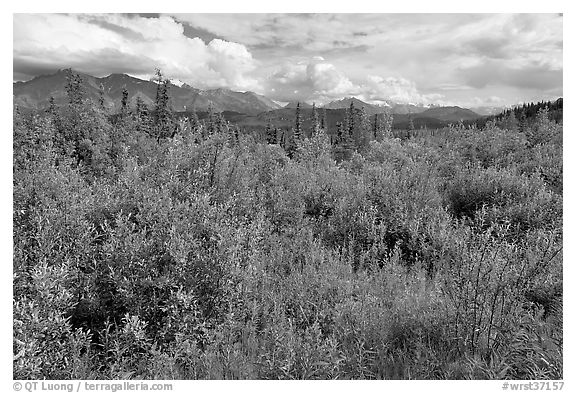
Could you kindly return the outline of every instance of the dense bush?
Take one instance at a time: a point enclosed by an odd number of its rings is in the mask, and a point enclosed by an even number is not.
[[[365,144],[360,154],[347,145],[331,146],[323,131],[297,142],[290,156],[279,146],[223,126],[204,128],[205,124],[179,123],[173,137],[158,137],[153,121],[127,115],[111,122],[105,113],[84,101],[34,117],[14,112],[14,301],[14,379],[152,378],[157,379],[222,378],[321,379],[344,378],[498,378],[527,379],[562,378],[562,128],[541,115],[533,129],[524,132],[505,130],[489,124],[484,130],[447,129],[402,141],[388,137]]]

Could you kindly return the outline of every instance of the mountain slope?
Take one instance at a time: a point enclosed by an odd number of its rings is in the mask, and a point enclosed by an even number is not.
[[[309,104],[305,102],[301,102],[293,101],[285,105],[283,108],[290,109],[295,109],[299,102],[301,110],[302,109],[305,109],[312,108],[312,105]]]
[[[367,114],[374,115],[372,114],[381,113],[387,111],[387,107],[381,107],[364,102],[354,97],[348,97],[340,100],[333,101],[323,106],[324,108],[329,109],[345,109],[349,108],[352,103],[356,109],[364,108]]]
[[[24,108],[41,109],[47,107],[50,97],[54,97],[56,104],[66,103],[67,97],[65,89],[67,73],[63,70],[61,70],[51,75],[42,75],[26,82],[17,82],[13,84],[14,103]],[[96,78],[86,74],[79,73],[84,82],[84,91],[86,96],[95,100],[98,96],[98,89],[99,83],[95,81]]]
[[[470,120],[474,120],[481,117],[481,116],[474,112],[468,109],[463,108],[456,106],[452,106],[448,107],[434,107],[426,110],[414,116],[414,118],[431,118],[447,122],[453,122]]]
[[[450,107],[445,108],[439,107],[425,115],[426,111],[421,113],[401,114],[393,114],[393,128],[398,129],[409,129],[410,117],[416,129],[425,127],[430,129],[446,127],[450,123],[458,122],[451,117],[459,118],[460,113],[470,115],[465,109],[458,108],[465,112],[457,111]],[[296,114],[296,109],[284,107],[279,109],[261,113],[256,116],[238,116],[227,119],[232,121],[242,127],[248,129],[264,129],[270,120],[273,126],[284,129],[289,129],[294,127]],[[328,125],[329,133],[335,133],[337,128],[337,123],[345,123],[347,116],[347,108],[341,108],[339,109],[326,109],[326,118]],[[304,131],[307,136],[312,126],[312,109],[308,108],[302,108],[300,112]],[[370,115],[370,122],[374,122],[374,115]],[[356,111],[359,111],[355,104]],[[444,120],[449,117],[451,120]],[[479,114],[474,117],[479,118]]]
[[[226,89],[200,90],[185,84],[176,85],[171,83],[169,88],[170,104],[175,111],[182,111],[194,109],[205,112],[211,104],[215,111],[231,111],[255,115],[262,112],[280,108],[279,105],[265,97],[252,92],[237,92]],[[104,86],[104,97],[105,105],[110,108],[118,108],[122,98],[122,92],[125,87],[129,93],[129,105],[134,106],[138,96],[150,107],[154,102],[156,97],[157,83],[150,81],[143,80],[124,74],[114,74],[101,78],[94,77],[86,74],[80,74],[84,82],[83,85],[86,96],[96,102],[100,94],[100,85]],[[64,104],[67,99],[65,88],[67,74],[65,70],[60,70],[54,74],[37,77],[27,82],[17,82],[13,84],[14,103],[24,108],[41,109],[48,107],[50,97],[54,97],[56,104]]]

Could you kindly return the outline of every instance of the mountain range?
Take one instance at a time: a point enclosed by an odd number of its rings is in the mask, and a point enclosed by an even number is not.
[[[221,112],[241,125],[258,127],[264,126],[270,118],[279,127],[289,127],[294,120],[297,102],[290,102],[283,107],[273,100],[253,92],[238,92],[222,88],[207,90],[198,89],[178,81],[169,84],[170,105],[174,111],[183,113],[193,111],[206,112],[211,104],[215,111]],[[394,114],[394,121],[397,126],[408,124],[411,118],[416,126],[441,127],[450,122],[478,119],[480,115],[468,109],[457,107],[427,107],[420,105],[386,102],[386,106],[373,105],[362,101],[354,97],[348,97],[325,104],[329,127],[344,119],[345,113],[352,103],[356,109],[363,108],[369,116],[390,111]],[[104,77],[95,77],[87,74],[77,73],[82,77],[85,96],[97,102],[103,88],[104,105],[112,110],[118,110],[122,97],[122,92],[125,88],[129,94],[129,105],[134,107],[138,97],[151,108],[154,104],[157,88],[156,82],[139,79],[125,74],[114,74]],[[39,76],[25,82],[14,82],[13,87],[14,103],[22,108],[37,110],[46,108],[52,96],[57,104],[64,104],[67,99],[65,87],[67,70],[60,70],[53,74]],[[311,105],[301,101],[300,107],[305,117],[311,118]]]
[[[379,113],[383,113],[390,110],[394,114],[417,114],[425,111],[429,108],[421,105],[395,103],[391,101],[387,101],[385,106],[374,105],[362,101],[354,97],[347,97],[340,100],[333,101],[323,106],[325,109],[342,109],[349,108],[352,103],[356,109],[364,107],[367,114],[372,115]]]
[[[265,97],[252,92],[237,92],[226,89],[201,90],[185,84],[177,85],[171,83],[169,89],[171,100],[172,109],[176,111],[196,110],[205,112],[211,103],[215,111],[234,111],[254,115],[262,112],[280,108],[280,105]],[[78,73],[84,81],[83,87],[86,95],[93,100],[97,100],[100,94],[100,85],[104,87],[104,105],[111,109],[119,107],[122,97],[122,92],[125,87],[129,94],[129,105],[134,107],[138,96],[151,108],[155,100],[157,87],[156,82],[143,80],[124,74],[113,74],[100,78],[86,74]],[[50,97],[54,97],[56,104],[66,103],[66,93],[65,89],[67,72],[63,69],[54,74],[39,76],[27,82],[17,82],[13,84],[14,103],[24,108],[42,109],[48,106]]]

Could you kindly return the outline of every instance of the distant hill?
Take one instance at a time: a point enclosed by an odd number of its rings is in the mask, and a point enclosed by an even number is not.
[[[291,109],[295,109],[299,103],[301,109],[312,108],[312,105],[309,104],[305,102],[301,102],[293,101],[285,105],[283,108]]]
[[[343,99],[330,102],[324,105],[323,108],[330,109],[348,109],[352,103],[356,109],[364,108],[367,114],[372,115],[377,113],[381,113],[385,112],[388,108],[374,105],[364,102],[354,97],[343,98]]]
[[[473,117],[475,120],[481,117],[476,114],[470,114],[470,112],[462,108],[456,110],[452,107],[438,107],[431,111],[427,110],[421,113],[401,114],[393,114],[393,128],[398,129],[408,129],[411,117],[415,128],[429,128],[429,129],[446,127],[448,124],[458,122],[461,116]],[[237,114],[233,116],[227,116],[225,115],[226,119],[246,129],[264,129],[270,119],[274,127],[285,129],[289,129],[295,126],[296,108],[282,108],[250,116]],[[335,133],[339,122],[345,122],[347,108],[333,109],[320,108],[319,111],[325,110],[329,133]],[[301,108],[301,116],[305,133],[308,133],[312,125],[312,109],[308,108]],[[369,116],[371,122],[374,118],[374,114]]]
[[[477,107],[472,107],[468,109],[470,109],[476,113],[482,116],[496,115],[502,112],[504,108],[501,106],[481,106]]]
[[[280,108],[279,105],[265,97],[252,92],[237,92],[226,89],[202,90],[194,88],[186,84],[179,83],[180,87],[174,84],[170,84],[169,93],[171,99],[170,104],[175,111],[185,111],[194,108],[199,111],[207,110],[211,103],[215,111],[231,111],[254,115],[262,112]],[[104,86],[104,97],[105,105],[110,108],[118,108],[121,101],[123,87],[129,91],[129,105],[134,106],[138,96],[150,107],[155,101],[157,86],[155,82],[143,80],[124,74],[114,74],[101,78],[79,73],[84,82],[83,86],[87,97],[96,101],[99,96],[100,84]],[[65,90],[67,74],[65,70],[61,70],[51,75],[39,76],[27,82],[17,82],[13,84],[14,103],[24,108],[41,109],[48,107],[50,97],[54,97],[56,104],[64,104],[67,99]]]
[[[476,122],[478,126],[483,126],[488,121],[496,121],[497,123],[505,119],[512,112],[517,121],[521,121],[523,118],[530,124],[535,120],[540,110],[546,108],[548,109],[548,115],[549,119],[558,122],[563,122],[563,98],[561,97],[554,101],[542,101],[535,103],[527,103],[503,110],[498,114],[485,117]]]
[[[429,108],[428,107],[420,105],[408,104],[404,104],[389,102],[391,112],[394,114],[417,114],[425,111]]]
[[[457,106],[450,106],[448,107],[434,107],[426,110],[418,114],[414,115],[414,118],[431,118],[442,121],[449,122],[454,122],[472,120],[478,119],[482,116],[474,112],[469,109],[462,108]]]
[[[371,115],[378,113],[390,112],[394,114],[417,114],[425,111],[429,108],[421,105],[397,103],[391,101],[387,101],[385,106],[381,106],[367,103],[354,97],[350,97],[339,100],[333,101],[325,105],[324,108],[331,109],[348,109],[353,101],[355,108],[359,109],[364,107],[367,113]]]

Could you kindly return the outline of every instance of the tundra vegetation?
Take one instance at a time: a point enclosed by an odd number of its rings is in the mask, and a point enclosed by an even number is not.
[[[282,132],[270,124],[263,134],[243,132],[211,110],[207,119],[178,119],[170,110],[168,88],[159,71],[156,107],[123,105],[117,114],[82,97],[82,84],[70,74],[67,106],[51,106],[43,113],[27,114],[14,107],[13,156],[13,379],[559,379],[563,377],[562,294],[562,123],[551,120],[545,107],[519,127],[507,117],[507,128],[492,120],[480,129],[458,125],[445,129],[394,135],[389,115],[378,116],[372,124],[361,108],[351,108],[346,123],[326,131],[322,113],[315,110],[312,130],[303,129],[299,110],[293,133]]]

